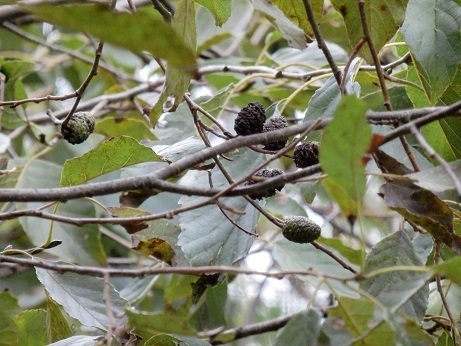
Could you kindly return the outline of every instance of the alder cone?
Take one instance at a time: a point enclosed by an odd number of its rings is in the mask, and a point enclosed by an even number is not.
[[[319,150],[318,152],[319,143],[314,141],[302,143],[295,148],[294,153],[294,160],[296,167],[303,168],[307,167],[312,166],[319,163],[319,157],[318,159]]]
[[[283,189],[284,185],[285,184],[283,184],[267,189],[263,190],[251,195],[248,196],[253,199],[261,199],[265,197],[269,197],[275,195],[276,191],[279,191]],[[254,174],[255,177],[271,178],[283,174],[283,171],[276,169],[264,169]],[[252,185],[257,183],[259,182],[255,180],[251,180],[247,182],[246,181],[245,185]]]
[[[77,112],[72,115],[69,121],[66,125],[61,127],[61,133],[66,140],[70,143],[74,145],[79,144],[85,141],[94,130],[95,122],[94,118],[87,112]]]
[[[263,128],[263,132],[269,132],[288,127],[288,123],[285,118],[286,117],[280,116],[275,116],[270,119],[264,124]],[[268,144],[263,148],[267,150],[277,151],[285,147],[286,143],[287,143],[287,139],[283,139],[285,140],[280,140],[272,142]]]
[[[243,136],[261,133],[263,130],[264,123],[266,119],[264,107],[260,103],[256,102],[250,103],[239,112],[237,117],[234,123],[234,129],[237,134]]]
[[[292,216],[286,218],[285,223],[282,229],[282,233],[285,238],[290,241],[297,243],[310,243],[318,239],[321,233],[321,227],[306,217],[298,216]]]

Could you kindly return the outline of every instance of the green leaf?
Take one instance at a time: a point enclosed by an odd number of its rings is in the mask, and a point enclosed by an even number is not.
[[[96,265],[105,264],[106,259],[101,244],[100,234],[96,225],[87,225],[83,228],[75,225],[64,223],[53,223],[49,220],[31,217],[22,217],[20,222],[25,232],[32,243],[37,246],[43,245],[47,239],[49,231],[53,230],[53,238],[62,241],[61,245],[51,249],[45,250],[49,253],[58,257],[63,260],[76,263],[83,265]],[[54,188],[58,186],[61,172],[61,167],[46,161],[36,160],[31,161],[17,160],[13,163],[19,167],[24,166],[15,188]],[[96,216],[93,204],[87,201],[81,201],[74,200],[59,205],[58,212],[60,215],[77,218]],[[19,202],[15,204],[18,209],[34,209],[42,207],[43,203],[29,202],[25,203]]]
[[[172,315],[158,312],[156,313],[143,312],[128,310],[126,312],[129,319],[129,326],[135,328],[134,330],[136,334],[142,336],[145,340],[155,335],[163,333],[170,334],[175,334],[191,336],[195,336],[196,332],[191,328],[186,319]]]
[[[317,239],[318,244],[319,243],[335,250],[347,259],[349,262],[359,266],[362,264],[362,257],[363,251],[357,250],[345,245],[340,239],[336,238],[327,238],[321,237]]]
[[[231,84],[215,93],[213,97],[204,102],[200,103],[200,106],[215,117],[218,118],[223,111],[224,107],[228,102],[234,90],[234,86],[232,82]],[[209,120],[205,119],[205,121],[208,125]]]
[[[442,166],[437,166],[426,169],[419,172],[412,173],[407,175],[409,178],[418,180],[414,183],[421,187],[432,191],[436,193],[454,189],[453,181],[449,176],[446,171]],[[449,163],[450,168],[451,168],[457,177],[461,176],[461,160],[457,160]]]
[[[374,305],[370,300],[362,299],[354,299],[346,297],[337,297],[338,301],[338,306],[330,310],[328,320],[335,320],[335,318],[341,318],[346,328],[351,334],[355,338],[363,336],[368,332],[372,320],[374,316]],[[362,339],[360,345],[376,345],[376,340],[383,344],[391,345],[395,344],[395,334],[386,323],[382,323]]]
[[[174,274],[169,277],[169,279],[165,285],[164,294],[164,300],[167,305],[173,305],[175,301],[181,298],[185,300],[190,298],[192,294],[192,285],[198,281],[197,276],[187,275],[180,275]]]
[[[32,13],[37,17],[50,23],[64,27],[71,30],[88,33],[106,42],[117,45],[137,53],[148,51],[155,57],[165,59],[172,65],[185,71],[191,72],[196,69],[195,53],[180,34],[164,21],[160,15],[155,15],[155,11],[137,11],[131,14],[125,12],[115,13],[108,6],[99,4],[95,5],[62,5],[58,6],[46,3],[34,4],[21,3],[21,8]],[[123,34],[120,34],[120,28],[123,28]]]
[[[452,1],[440,0],[409,0],[405,18],[401,31],[409,48],[417,63],[421,67],[420,71],[423,85],[433,104],[438,100],[450,84],[457,71],[457,67],[461,59],[461,7]]]
[[[394,36],[403,21],[408,0],[372,0],[368,1],[364,1],[364,9],[372,41],[377,52]],[[332,0],[331,2],[335,9],[340,12],[344,19],[347,29],[350,46],[353,47],[363,38],[363,32],[358,5],[356,0]],[[367,47],[363,47],[359,54],[370,63],[374,62]]]
[[[55,342],[73,336],[73,331],[70,326],[62,312],[59,306],[54,300],[47,296],[47,321],[48,337],[51,342]]]
[[[281,329],[276,338],[273,344],[275,346],[284,346],[288,345],[295,346],[311,346],[318,345],[317,339],[320,331],[321,316],[317,310],[309,309],[300,312],[293,316],[284,328]]]
[[[162,161],[161,157],[156,154],[151,148],[142,145],[131,137],[122,136],[108,139],[100,144],[99,146],[80,157],[67,160],[63,168],[60,185],[61,187],[77,185],[107,173],[115,171],[124,167],[144,162],[158,161]]]
[[[193,266],[208,265],[212,263],[216,265],[229,265],[245,256],[254,240],[253,236],[248,235],[228,221],[216,205],[212,205],[180,214],[179,218],[182,231],[177,242]],[[233,209],[243,212],[245,214],[233,214],[228,211],[225,212],[241,227],[249,232],[253,232],[256,226],[259,212],[242,197],[220,198],[220,202]],[[262,157],[256,153],[246,150],[240,150],[238,154],[232,157],[232,162],[225,161],[223,164],[230,175],[236,179],[249,172],[262,162]],[[209,178],[207,172],[190,171],[190,184],[196,186],[209,187]],[[213,187],[220,188],[228,187],[228,182],[220,172],[215,170],[212,175]],[[207,198],[187,197],[182,199],[183,207],[198,203]]]
[[[276,6],[284,13],[287,18],[297,26],[301,28],[308,37],[313,37],[313,31],[309,22],[307,18],[306,11],[304,5],[302,1],[294,0],[272,0],[271,3]],[[323,0],[311,0],[310,3],[313,9],[316,20],[319,21],[323,13]]]
[[[366,122],[365,117],[366,108],[363,103],[353,95],[344,97],[341,101],[332,121],[327,127],[324,132],[319,150],[319,158],[323,171],[328,174],[328,178],[335,186],[335,190],[339,189],[344,192],[344,196],[339,196],[335,194],[336,199],[346,216],[356,216],[361,203],[362,198],[366,190],[366,179],[364,166],[362,162],[362,158],[370,144],[371,138],[371,130],[370,125]],[[345,196],[349,201],[346,207],[342,202]],[[327,183],[327,189],[332,184]],[[356,204],[355,208],[351,203]]]
[[[211,346],[211,344],[203,340],[195,338],[190,337],[178,336],[174,336],[166,334],[159,334],[152,337],[146,341],[143,345],[146,346],[204,346]]]
[[[447,161],[453,161],[461,158],[461,119],[457,118],[446,118],[430,123],[422,128],[422,133],[429,144],[441,157]]]
[[[301,49],[306,48],[306,40],[304,31],[299,27],[287,18],[283,12],[279,8],[275,6],[270,2],[263,0],[251,0],[252,3],[255,9],[263,13],[277,28],[290,47]]]
[[[282,270],[290,271],[293,270],[305,270],[310,267],[313,268],[320,274],[324,273],[330,275],[334,275],[347,277],[351,275],[351,272],[345,269],[329,256],[309,244],[299,244],[291,242],[283,238],[275,240],[273,251],[273,257]],[[327,279],[328,285],[323,284],[318,288],[330,291],[331,286],[338,293],[350,296],[358,296],[355,291],[346,287],[338,281]],[[300,280],[309,284],[313,287],[319,286],[319,279],[312,276],[301,276],[295,276]],[[340,258],[345,259],[340,254],[339,255]],[[357,266],[350,265],[354,268]]]
[[[332,117],[336,111],[340,103],[342,96],[336,79],[332,76],[326,81],[324,85],[315,92],[310,101],[304,117],[304,122],[320,118],[324,119]],[[345,89],[348,94],[353,94],[359,97],[360,95],[360,85],[354,81],[362,60],[360,59],[355,59],[351,65],[348,71],[345,82]]]
[[[180,341],[180,340],[175,337],[171,335],[165,334],[158,334],[148,339],[144,344],[144,346],[175,346],[179,345]]]
[[[5,87],[10,82],[12,82],[34,71],[35,65],[34,63],[26,61],[13,61],[0,59],[0,72],[5,75],[6,79]]]
[[[146,139],[155,140],[157,139],[150,129],[144,121],[138,119],[128,118],[123,118],[119,119],[115,117],[104,117],[104,118],[96,122],[94,132],[102,134],[109,137],[115,137],[123,135],[131,137],[139,141]]]
[[[207,325],[203,321],[201,324],[201,330],[207,328],[207,329],[218,328],[223,325],[226,325],[227,321],[227,315],[225,307],[226,306],[229,294],[228,289],[228,281],[224,278],[222,282],[219,282],[222,278],[218,278],[218,282],[220,283],[214,285],[206,290],[205,299],[204,303],[201,307],[200,311],[205,318],[203,319],[204,321],[206,317]]]
[[[48,345],[48,340],[46,328],[46,311],[42,310],[27,310],[15,317],[14,321],[17,327],[18,333],[18,345],[26,345],[43,346]]]
[[[431,269],[436,273],[443,276],[452,281],[457,285],[461,285],[461,272],[459,269],[461,265],[461,257],[455,257],[457,258],[453,258],[448,261],[438,265],[432,267]]]
[[[441,280],[442,289],[445,294],[445,299],[447,303],[451,310],[452,316],[460,316],[461,312],[461,286],[454,284],[449,278]],[[445,310],[444,312],[443,304],[440,298],[440,294],[437,290],[433,289],[430,294],[429,301],[429,306],[426,314],[431,315],[441,315],[448,318]]]
[[[2,306],[0,310],[0,346],[14,346],[18,344],[18,330],[16,325],[13,320],[14,317],[21,313],[22,310],[18,304],[17,299],[8,292],[0,292],[0,299]]]
[[[415,321],[396,314],[392,311],[386,309],[384,316],[385,319],[388,324],[396,334],[396,344],[401,345],[422,346],[433,345],[433,341],[429,335],[421,328],[421,324]]]
[[[453,233],[453,213],[447,204],[430,191],[419,187],[411,182],[400,180],[386,182],[381,188],[379,193],[384,199],[388,207],[396,211],[404,217],[422,227],[426,230],[437,240],[442,242],[458,254],[461,254],[461,238]]]
[[[170,95],[174,95],[174,103],[170,110],[170,111],[174,111],[181,102],[184,94],[190,85],[191,75],[186,73],[182,70],[173,65],[167,65],[165,85],[157,102],[152,109],[150,113],[151,123],[155,125],[163,111],[163,105]],[[176,33],[182,37],[186,45],[191,50],[195,51],[197,39],[196,20],[195,4],[193,0],[182,0],[179,4],[172,22],[172,26]]]
[[[69,272],[61,274],[56,272],[44,270],[40,268],[36,268],[37,277],[43,285],[52,299],[63,307],[66,312],[72,317],[80,321],[83,325],[107,330],[110,325],[114,327],[126,327],[127,318],[124,312],[129,306],[125,300],[121,299],[119,294],[111,285],[109,290],[110,298],[110,306],[113,312],[113,321],[109,321],[106,311],[106,306],[103,295],[104,289],[104,283],[102,279],[89,276],[83,276],[75,273]]]
[[[428,277],[427,273],[414,272],[410,271],[397,271],[380,274],[360,282],[360,287],[364,290],[377,298],[381,303],[389,308],[397,306],[402,306],[397,310],[419,322],[424,316],[427,306],[429,292],[429,288],[427,282]],[[421,267],[423,264],[418,256],[415,252],[414,246],[406,233],[402,231],[398,231],[385,238],[375,245],[365,259],[363,270],[363,275],[384,268],[390,268],[398,266],[410,266]]]
[[[131,279],[128,285],[123,288],[120,292],[121,298],[127,301],[131,304],[135,304],[136,303],[146,296],[146,294],[150,293],[153,286],[159,277],[160,276],[146,276],[144,277]]]
[[[192,266],[199,266],[212,264],[219,265],[229,265],[244,257],[248,252],[254,240],[254,236],[248,235],[239,229],[226,219],[219,208],[213,205],[194,210],[180,215],[180,223],[182,231],[178,239],[178,243]],[[235,197],[233,198],[221,198],[220,202],[233,209],[244,212],[244,214],[230,215],[237,224],[249,232],[253,232],[256,226],[259,212],[242,197]],[[206,199],[197,197],[184,199],[183,207],[198,203]]]
[[[231,14],[232,0],[195,0],[196,3],[206,8],[213,16],[215,20],[216,25],[221,27],[229,18]]]
[[[77,336],[73,336],[69,338],[47,345],[50,346],[96,346],[100,344],[98,340],[102,338],[99,336],[93,336],[79,335]]]
[[[336,202],[344,215],[350,218],[350,222],[354,221],[354,218],[357,216],[359,208],[359,203],[350,196],[344,188],[333,180],[328,178],[321,180],[322,187],[323,186],[332,200]]]

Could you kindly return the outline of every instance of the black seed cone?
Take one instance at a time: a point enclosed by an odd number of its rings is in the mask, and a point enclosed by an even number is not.
[[[61,133],[68,142],[72,144],[79,144],[85,141],[94,130],[95,122],[93,117],[87,112],[77,112],[72,115],[69,121],[66,125],[61,127]]]
[[[318,154],[318,149],[319,143],[315,141],[303,143],[297,146],[294,151],[294,160],[296,167],[303,168],[314,165],[319,163]]]
[[[275,195],[277,189],[277,191],[279,191],[283,189],[284,185],[285,184],[280,184],[282,185],[275,186],[274,188],[270,188],[262,191],[260,191],[252,195],[250,195],[250,198],[255,199],[261,199],[264,197],[269,197]],[[271,178],[279,175],[283,174],[283,171],[276,169],[264,169],[254,174],[255,177]],[[247,182],[246,181],[245,185],[252,185],[257,183],[259,182],[255,180],[251,180]]]
[[[250,103],[239,112],[234,124],[234,129],[238,135],[242,135],[243,136],[260,133],[263,131],[263,126],[266,119],[265,116],[265,111],[263,107],[260,103],[256,102]]]
[[[288,127],[288,124],[286,120],[283,116],[275,116],[270,119],[264,124],[263,128],[263,132],[269,132],[280,129]],[[287,138],[283,140],[279,140],[268,144],[264,147],[265,150],[269,150],[276,151],[281,149],[284,148],[287,142]]]

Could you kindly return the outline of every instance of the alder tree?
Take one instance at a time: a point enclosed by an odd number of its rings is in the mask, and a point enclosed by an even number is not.
[[[69,0],[0,0],[0,345],[291,345],[449,345],[461,343],[461,14],[461,0]]]

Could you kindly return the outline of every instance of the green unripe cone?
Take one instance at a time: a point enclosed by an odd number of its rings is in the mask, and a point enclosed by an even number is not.
[[[298,243],[310,243],[318,239],[321,233],[321,227],[306,217],[298,216],[292,216],[286,218],[285,223],[282,229],[282,233],[285,238],[293,242]]]
[[[77,112],[72,115],[69,121],[66,125],[61,127],[61,133],[68,142],[72,144],[79,144],[85,141],[94,130],[95,122],[94,118],[87,112]]]

